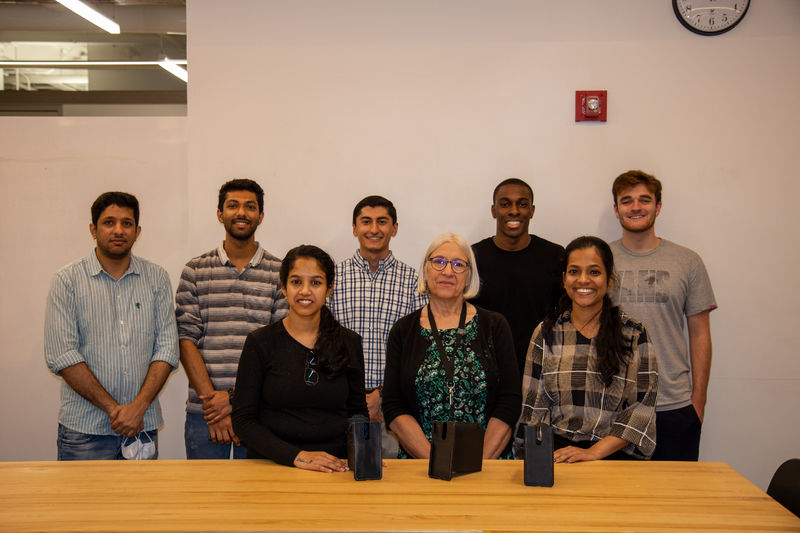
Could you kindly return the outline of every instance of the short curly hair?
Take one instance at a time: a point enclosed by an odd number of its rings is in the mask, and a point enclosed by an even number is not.
[[[662,191],[662,184],[656,177],[640,170],[630,170],[616,177],[612,187],[612,194],[615,206],[617,201],[622,192],[628,189],[643,183],[654,196],[657,203],[661,203]]]
[[[256,196],[259,209],[259,213],[263,213],[264,199],[264,192],[261,186],[253,180],[244,178],[239,178],[237,179],[233,179],[223,184],[219,191],[218,200],[218,210],[223,211],[224,203],[228,192],[233,191],[246,191],[253,192]]]

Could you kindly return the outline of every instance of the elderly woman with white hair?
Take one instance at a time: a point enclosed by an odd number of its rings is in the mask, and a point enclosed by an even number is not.
[[[510,457],[510,437],[521,408],[521,385],[510,328],[505,318],[500,314],[474,306],[465,300],[478,293],[479,280],[473,250],[462,236],[445,232],[433,240],[423,256],[419,272],[418,291],[429,294],[429,304],[397,321],[391,330],[388,338],[383,394],[383,413],[386,424],[400,439],[400,457],[429,458],[433,421],[478,422],[485,428],[484,458]]]

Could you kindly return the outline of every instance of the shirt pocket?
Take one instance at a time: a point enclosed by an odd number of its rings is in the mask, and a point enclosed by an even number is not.
[[[141,340],[145,346],[154,344],[157,310],[158,290],[147,286],[138,286],[131,292],[121,313],[120,320],[130,325],[129,329],[123,326],[123,334],[128,342],[132,338]]]

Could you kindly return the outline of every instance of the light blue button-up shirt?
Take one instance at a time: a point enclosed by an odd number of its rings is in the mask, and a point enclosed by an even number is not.
[[[170,282],[167,273],[162,267],[132,255],[128,271],[117,281],[103,269],[94,252],[60,269],[53,277],[47,301],[44,338],[45,360],[50,371],[57,374],[64,368],[85,362],[104,389],[120,404],[130,403],[139,392],[151,363],[162,360],[175,368],[179,360],[177,334]],[[108,415],[73,390],[66,382],[62,381],[58,422],[71,430],[94,435],[113,435]],[[143,419],[144,430],[156,430],[163,422],[160,406],[156,398],[148,408]]]

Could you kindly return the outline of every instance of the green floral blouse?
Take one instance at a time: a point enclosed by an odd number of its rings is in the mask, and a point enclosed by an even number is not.
[[[485,430],[488,422],[486,413],[487,391],[486,371],[470,345],[477,335],[478,319],[477,314],[466,325],[459,349],[455,347],[457,328],[439,330],[443,346],[449,357],[454,357],[454,374],[452,400],[451,404],[447,377],[437,345],[430,329],[421,328],[422,337],[429,343],[426,355],[416,375],[415,381],[416,395],[419,407],[419,424],[428,441],[432,439],[433,420],[479,423]],[[400,459],[409,457],[401,447],[399,454]]]

